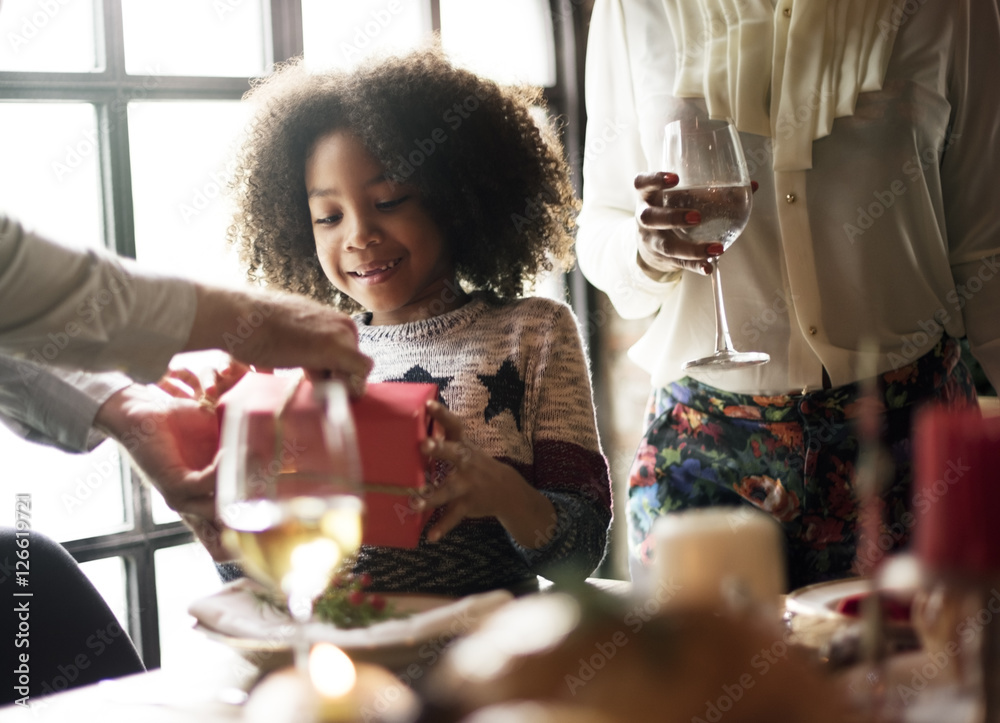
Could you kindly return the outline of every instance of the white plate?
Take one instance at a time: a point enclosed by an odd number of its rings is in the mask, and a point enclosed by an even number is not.
[[[441,596],[390,594],[384,596],[398,611],[412,613],[407,618],[385,620],[365,628],[341,629],[327,623],[311,623],[307,628],[307,636],[314,642],[326,641],[337,645],[353,658],[397,669],[414,662],[435,660],[453,639],[468,632],[486,615],[513,598],[508,591],[498,590],[456,599]],[[262,602],[255,594],[262,588],[245,578],[228,585],[216,593],[191,604],[189,611],[197,620],[196,629],[238,650],[259,667],[269,669],[288,663],[294,627],[287,615]]]
[[[785,602],[786,611],[791,614],[833,619],[847,619],[847,617],[837,611],[838,606],[843,600],[853,596],[863,594],[871,590],[871,581],[864,578],[849,578],[806,586],[789,593]]]

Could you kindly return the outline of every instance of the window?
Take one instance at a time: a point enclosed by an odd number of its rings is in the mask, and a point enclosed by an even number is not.
[[[223,242],[229,212],[222,195],[229,147],[245,116],[239,101],[252,77],[266,73],[273,63],[302,53],[313,66],[349,66],[376,50],[407,49],[439,30],[444,47],[460,62],[502,81],[523,80],[545,86],[552,111],[567,119],[566,144],[574,161],[582,134],[575,90],[579,73],[574,38],[583,25],[579,1],[518,0],[499,4],[488,0],[301,0],[5,0],[0,11],[0,169],[0,207],[41,233],[65,243],[108,248],[159,269],[228,284],[243,277]],[[134,476],[116,445],[107,441],[89,454],[70,454],[26,443],[0,426],[0,448],[7,470],[0,483],[5,500],[16,492],[33,492],[36,529],[62,541],[110,602],[151,668],[176,659],[179,646],[198,644],[187,632],[186,604],[219,585],[208,557],[158,495]],[[586,300],[581,279],[571,276],[569,289],[580,312]],[[553,280],[548,293],[565,294],[562,278]]]

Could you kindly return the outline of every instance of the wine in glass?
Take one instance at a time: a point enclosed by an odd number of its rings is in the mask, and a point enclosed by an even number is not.
[[[664,192],[664,205],[669,208],[685,208],[699,211],[702,219],[698,225],[674,229],[679,236],[698,243],[720,242],[726,250],[741,233],[748,222],[752,204],[752,193],[749,176],[738,133],[731,121],[699,118],[684,118],[666,124],[663,151],[663,168],[679,175],[678,186]],[[683,369],[709,368],[719,370],[734,369],[766,363],[770,356],[762,352],[740,352],[735,349],[728,328],[724,306],[717,257],[709,259],[715,305],[716,327],[716,350],[712,355],[686,362]]]
[[[217,487],[217,500],[228,546],[235,548],[248,574],[283,597],[296,626],[295,653],[297,665],[306,668],[309,646],[304,627],[312,616],[314,599],[323,592],[334,575],[360,547],[363,509],[360,461],[346,389],[340,382],[324,382],[314,386],[300,379],[276,413],[263,412],[249,399],[234,399],[226,405],[221,441],[222,446]]]

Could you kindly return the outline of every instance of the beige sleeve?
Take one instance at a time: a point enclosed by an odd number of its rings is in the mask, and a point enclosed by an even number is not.
[[[162,375],[173,355],[182,349],[190,334],[196,311],[196,291],[191,281],[159,276],[136,268],[130,261],[94,251],[80,251],[61,246],[24,230],[17,221],[0,215],[0,350],[37,363],[97,370],[119,370],[140,381],[154,381]]]

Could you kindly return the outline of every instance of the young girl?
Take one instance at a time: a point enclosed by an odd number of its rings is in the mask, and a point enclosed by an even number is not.
[[[439,50],[431,49],[366,65],[355,72],[311,74],[298,62],[281,68],[247,95],[257,110],[238,160],[236,223],[229,229],[253,280],[320,299],[357,314],[361,350],[376,360],[370,381],[434,382],[444,401],[429,408],[446,433],[428,442],[423,450],[444,472],[413,504],[436,509],[415,550],[363,546],[355,571],[371,574],[373,589],[460,595],[496,588],[531,589],[538,576],[585,578],[603,558],[612,509],[608,468],[599,446],[588,371],[575,318],[566,305],[543,298],[519,298],[539,273],[569,261],[576,204],[555,134],[537,123],[532,109],[542,103],[538,92],[503,87],[451,66]]]

